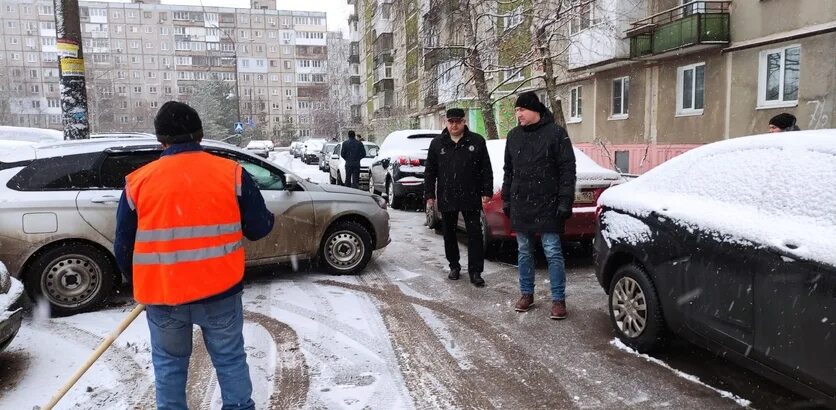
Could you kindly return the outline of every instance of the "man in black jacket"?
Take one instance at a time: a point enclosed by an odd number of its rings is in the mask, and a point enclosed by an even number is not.
[[[565,129],[555,124],[552,113],[542,104],[532,91],[520,95],[515,104],[515,111],[519,125],[509,132],[506,144],[502,194],[505,212],[509,217],[518,242],[518,257],[521,297],[514,307],[517,312],[526,312],[534,305],[534,275],[533,247],[536,233],[540,235],[547,261],[550,277],[552,298],[551,319],[563,319],[567,316],[565,300],[565,268],[559,234],[563,233],[565,221],[572,215],[576,177],[575,157],[570,139]]]
[[[348,140],[342,144],[341,152],[341,156],[345,161],[345,186],[355,188],[359,188],[360,162],[366,155],[364,144],[356,140],[356,136],[354,131],[348,131]]]
[[[456,280],[460,277],[459,253],[456,230],[459,211],[463,217],[468,237],[468,271],[471,283],[478,287],[484,287],[485,283],[481,275],[484,268],[484,246],[482,236],[481,217],[482,203],[488,203],[493,193],[493,178],[491,165],[485,142],[481,135],[471,132],[464,122],[464,109],[454,108],[447,111],[447,128],[430,143],[425,170],[425,195],[428,207],[437,206],[441,212],[444,235],[445,255],[449,263],[450,269],[449,279]]]

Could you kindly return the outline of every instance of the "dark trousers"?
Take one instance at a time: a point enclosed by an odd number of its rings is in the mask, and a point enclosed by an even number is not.
[[[484,248],[482,235],[481,218],[481,212],[477,210],[471,211],[461,211],[465,222],[465,226],[468,238],[468,273],[483,272],[484,266]],[[445,255],[449,263],[450,269],[461,269],[459,262],[460,253],[459,253],[456,230],[459,211],[442,212],[443,233],[445,250]]]
[[[350,165],[346,164],[346,174],[344,183],[346,187],[359,188],[360,165]]]

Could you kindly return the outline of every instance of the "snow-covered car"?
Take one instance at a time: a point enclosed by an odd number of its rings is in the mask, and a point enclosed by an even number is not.
[[[12,277],[2,262],[0,262],[0,351],[3,351],[11,342],[18,332],[22,322],[22,317],[21,298],[24,288],[23,284],[17,279]]]
[[[562,239],[585,242],[589,247],[596,232],[596,201],[607,188],[626,182],[618,172],[604,168],[596,163],[576,147],[574,153],[576,160],[576,190],[572,216],[566,222]],[[486,142],[493,172],[494,192],[490,201],[483,205],[482,219],[483,231],[483,240],[486,247],[494,243],[515,238],[516,234],[511,228],[510,221],[503,211],[504,203],[502,199],[501,191],[504,175],[504,156],[506,140],[491,140]],[[431,228],[439,227],[442,216],[436,207],[426,207],[426,225]],[[464,220],[460,217],[458,223],[459,228],[464,230]]]
[[[325,144],[323,148],[319,154],[319,167],[320,171],[326,172],[330,172],[330,158],[334,150],[334,147],[339,144],[335,142],[330,142]]]
[[[303,151],[301,157],[302,161],[307,164],[311,164],[318,163],[319,159],[319,155],[321,151],[326,143],[325,139],[311,139],[306,141],[305,140]]]
[[[330,183],[335,184],[344,185],[346,173],[345,162],[341,155],[342,151],[342,143],[335,146],[329,158],[329,163]],[[378,145],[371,142],[363,142],[366,153],[366,157],[360,160],[360,168],[359,189],[365,190],[369,190],[369,182],[370,168],[379,150]]]
[[[124,138],[74,141],[39,146],[13,156],[0,154],[0,261],[4,262],[13,276],[20,278],[33,299],[46,298],[55,314],[68,314],[91,310],[108,298],[115,284],[122,281],[112,255],[116,209],[128,173],[159,158],[162,148],[155,139]],[[268,237],[256,242],[244,241],[248,266],[308,259],[317,259],[325,270],[340,274],[360,273],[369,261],[373,251],[385,247],[389,242],[389,220],[386,201],[382,197],[340,186],[320,185],[304,180],[280,166],[225,143],[204,140],[202,144],[206,151],[239,162],[252,176],[260,188],[268,207],[276,216],[276,225]]]
[[[17,141],[33,143],[40,143],[44,142],[48,143],[53,142],[62,141],[64,138],[63,132],[51,129],[32,128],[26,127],[0,126],[0,141]]]
[[[290,150],[291,154],[294,158],[296,158],[300,157],[304,148],[304,143],[300,141],[293,141],[290,146]]]
[[[141,132],[110,132],[106,133],[101,133],[91,134],[90,137],[91,139],[106,138],[155,138],[157,137],[153,134]]]
[[[270,141],[256,140],[251,140],[244,149],[248,151],[263,158],[268,158],[270,149],[267,143]]]
[[[599,199],[599,227],[595,242],[595,269],[599,282],[609,296],[607,304],[615,334],[625,344],[643,353],[656,348],[672,333],[714,351],[821,402],[826,407],[836,407],[836,244],[836,129],[749,136],[698,147],[663,164],[636,179],[605,191]]]
[[[400,208],[405,198],[423,199],[424,170],[429,146],[433,138],[441,134],[441,130],[401,130],[390,133],[384,140],[380,147],[379,153],[371,165],[370,172],[369,190],[374,193],[384,192],[392,208]]]

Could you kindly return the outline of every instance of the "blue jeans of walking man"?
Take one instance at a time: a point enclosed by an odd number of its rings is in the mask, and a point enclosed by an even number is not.
[[[542,233],[541,240],[546,258],[548,263],[548,268],[551,286],[551,292],[553,301],[561,301],[565,300],[565,284],[566,276],[564,260],[559,235],[555,233]],[[533,295],[535,286],[535,268],[533,255],[534,251],[535,235],[517,232],[519,276],[520,289],[522,294],[529,295]]]
[[[156,401],[158,410],[187,410],[186,384],[190,357],[192,352],[193,325],[200,326],[206,347],[216,371],[221,393],[224,410],[254,409],[255,405],[251,398],[252,386],[244,348],[242,295],[239,293],[222,299],[175,306],[149,305],[146,309],[151,336],[152,358],[155,373],[157,397]]]

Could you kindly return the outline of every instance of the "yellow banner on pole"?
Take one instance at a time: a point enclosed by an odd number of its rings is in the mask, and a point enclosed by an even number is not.
[[[62,76],[67,77],[82,77],[84,74],[84,62],[83,58],[73,58],[65,57],[60,59],[60,64],[61,72]]]

